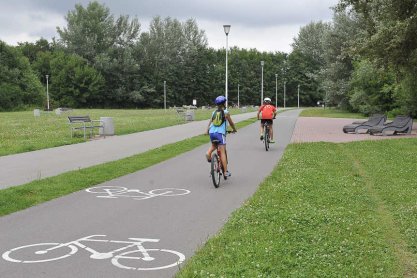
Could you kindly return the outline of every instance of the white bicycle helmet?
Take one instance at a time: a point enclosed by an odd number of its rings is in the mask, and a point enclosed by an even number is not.
[[[267,97],[265,99],[264,97],[264,102],[270,103],[271,101],[271,99]]]

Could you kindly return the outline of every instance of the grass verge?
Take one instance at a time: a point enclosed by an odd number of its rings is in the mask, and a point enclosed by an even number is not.
[[[193,138],[170,144],[143,153],[119,160],[70,172],[44,179],[35,181],[22,185],[0,190],[0,217],[62,196],[102,183],[115,178],[135,172],[176,156],[180,154],[191,150],[197,147],[208,143],[209,139],[206,135],[200,135]],[[257,119],[250,119],[236,124],[238,128],[254,123]]]
[[[98,119],[101,117],[112,117],[114,122],[115,130],[116,135],[120,135],[133,133],[176,125],[184,123],[184,120],[178,116],[176,110],[170,109],[166,111],[161,109],[145,110],[92,109],[76,109],[69,112],[66,112],[59,116],[53,112],[49,113],[44,113],[39,117],[34,117],[33,111],[15,112],[4,112],[0,113],[0,156],[25,152],[54,147],[82,142],[85,142],[81,132],[77,132],[76,137],[72,138],[68,123],[67,115],[88,115],[93,119]],[[210,114],[214,109],[208,110],[197,109],[195,112],[195,120],[204,120],[210,118]],[[242,110],[230,108],[232,114],[240,114]],[[248,112],[252,111],[248,107]]]
[[[256,194],[245,203],[243,207],[234,212],[222,230],[205,244],[186,264],[176,277],[417,277],[417,176],[415,170],[415,155],[417,151],[417,139],[399,139],[397,140],[366,141],[343,144],[323,143],[293,144],[288,147],[282,160],[272,173],[260,186]]]
[[[353,113],[333,108],[325,108],[327,109],[319,108],[309,108],[303,110],[300,115],[302,117],[319,117],[340,118],[357,118],[359,119],[368,118],[359,113]]]

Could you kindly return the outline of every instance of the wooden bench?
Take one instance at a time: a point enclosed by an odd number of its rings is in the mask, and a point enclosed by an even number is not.
[[[103,130],[103,135],[105,138],[104,131],[104,122],[100,120],[91,120],[89,116],[68,116],[69,124],[71,131],[71,139],[73,136],[74,132],[78,130],[82,130],[84,134],[84,139],[86,139],[86,131],[89,130],[90,132],[90,137],[92,137],[94,133],[94,128],[100,129],[101,127]]]

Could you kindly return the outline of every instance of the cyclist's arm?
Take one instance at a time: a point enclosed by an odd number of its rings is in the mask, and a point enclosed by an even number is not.
[[[226,118],[233,130],[233,132],[236,132],[237,130],[234,123],[231,118],[230,115],[231,114],[226,114],[225,116]]]
[[[206,134],[209,134],[210,124],[211,126],[212,121],[210,118],[206,131]]]
[[[263,104],[259,109],[257,114],[257,118],[259,121],[260,117],[259,116],[261,112],[263,109]]]

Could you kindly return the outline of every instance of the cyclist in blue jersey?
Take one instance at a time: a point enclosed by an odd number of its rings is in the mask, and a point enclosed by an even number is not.
[[[231,173],[227,169],[226,143],[227,121],[233,129],[233,133],[237,131],[234,123],[231,118],[230,114],[225,106],[226,100],[225,96],[219,96],[215,99],[215,103],[217,106],[217,110],[213,111],[212,116],[209,122],[207,129],[207,134],[209,134],[211,142],[215,140],[219,141],[218,145],[221,155],[221,161],[224,169],[224,173],[225,177],[230,177]],[[208,162],[211,162],[211,156],[212,152],[216,149],[216,145],[212,144],[209,148],[206,154],[206,158]]]

